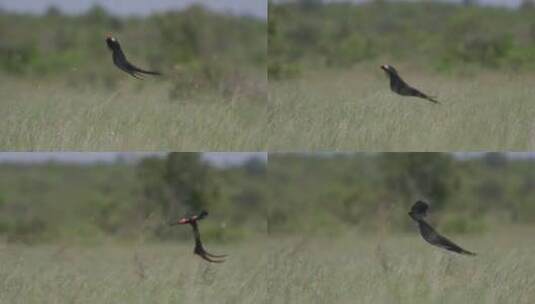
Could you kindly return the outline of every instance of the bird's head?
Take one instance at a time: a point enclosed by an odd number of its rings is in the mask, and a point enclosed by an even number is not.
[[[381,69],[385,71],[387,74],[392,75],[392,74],[396,75],[397,73],[396,69],[390,65],[386,64],[382,65],[381,64]]]
[[[203,210],[199,213],[200,214],[196,216],[196,219],[200,220],[201,219],[207,216],[208,214],[209,213],[205,210]]]
[[[409,216],[415,220],[419,220],[423,219],[426,215],[428,209],[428,205],[426,202],[422,201],[417,201],[412,207],[409,213],[408,212]]]
[[[109,49],[113,51],[115,48],[116,50],[118,46],[118,42],[116,38],[111,35],[113,34],[109,33],[106,36],[106,43]]]
[[[114,38],[111,32],[108,32],[106,35],[106,40],[116,41],[116,38]]]

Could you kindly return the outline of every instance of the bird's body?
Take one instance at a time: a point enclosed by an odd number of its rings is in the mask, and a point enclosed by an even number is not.
[[[470,255],[477,255],[474,253],[469,251],[462,248],[447,238],[441,235],[435,231],[433,227],[424,220],[428,207],[427,203],[421,201],[417,201],[410,210],[409,215],[412,219],[418,223],[419,230],[422,237],[426,241],[432,245],[451,251],[461,254]]]
[[[204,248],[201,241],[200,234],[197,222],[207,216],[209,214],[205,211],[203,211],[198,215],[196,215],[189,217],[182,218],[175,222],[170,225],[185,224],[189,224],[192,228],[195,242],[194,253],[199,256],[205,260],[209,262],[220,263],[224,262],[224,260],[217,259],[226,257],[226,255],[214,255],[207,252]]]
[[[139,68],[130,63],[123,52],[118,40],[110,35],[108,35],[106,39],[106,43],[108,47],[112,52],[112,56],[113,62],[117,67],[127,73],[136,78],[141,79],[140,74],[161,75],[161,73],[154,71],[150,71]]]
[[[390,81],[390,87],[392,91],[400,95],[405,96],[417,97],[425,99],[433,103],[439,103],[437,100],[429,96],[414,88],[405,82],[399,75],[396,69],[389,65],[382,65],[381,67],[389,77]]]

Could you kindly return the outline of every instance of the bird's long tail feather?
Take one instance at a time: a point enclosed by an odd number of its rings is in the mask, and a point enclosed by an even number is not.
[[[146,74],[155,75],[163,75],[159,72],[155,71],[150,71],[144,70],[135,66],[132,65],[132,69],[137,72]]]
[[[435,104],[440,104],[440,102],[433,97],[427,95],[421,92],[417,91],[416,92],[417,97],[420,97],[425,99]]]

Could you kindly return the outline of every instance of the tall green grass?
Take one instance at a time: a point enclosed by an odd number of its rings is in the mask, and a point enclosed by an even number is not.
[[[269,298],[266,292],[265,284],[268,256],[260,250],[266,247],[255,242],[255,246],[223,246],[216,244],[207,244],[208,249],[215,254],[222,253],[230,253],[225,264],[210,264],[193,255],[192,244],[127,246],[106,245],[101,247],[39,246],[40,247],[4,246],[0,247],[0,303],[24,304],[41,303],[127,303],[136,304],[159,303],[269,303],[260,301]]]
[[[271,303],[402,303],[410,304],[427,303],[531,303],[535,295],[533,271],[535,271],[535,260],[532,253],[535,248],[535,242],[526,231],[522,237],[515,237],[512,232],[498,237],[492,235],[463,237],[458,236],[454,239],[464,246],[478,252],[479,256],[473,257],[462,256],[447,252],[427,244],[417,235],[406,236],[368,237],[356,234],[337,239],[309,239],[305,238],[289,239],[280,243],[274,251],[273,262],[268,279],[269,293],[272,297]]]
[[[526,150],[535,148],[535,101],[534,75],[525,74],[502,74],[486,72],[463,75],[440,76],[403,66],[399,67],[400,73],[409,83],[438,98],[440,105],[435,105],[421,99],[402,97],[391,92],[387,78],[378,66],[365,65],[349,71],[324,71],[307,74],[298,79],[270,82],[270,109],[273,119],[269,122],[272,133],[268,146],[272,150],[348,150],[371,151],[456,151],[487,150]]]
[[[107,89],[96,86],[72,86],[54,81],[47,82],[43,81],[15,80],[8,78],[3,78],[0,84],[0,149],[5,150],[77,150],[93,151],[116,150],[173,150],[180,151],[261,150],[266,147],[265,113],[265,83],[255,82],[247,87],[237,84],[228,96],[216,90],[197,90],[189,97],[170,97],[170,84],[147,79],[142,82],[128,78],[125,74],[125,79],[114,88]]]
[[[191,244],[145,244],[129,245],[110,244],[93,247],[61,245],[43,245],[30,247],[8,244],[0,244],[0,303],[186,303],[268,303],[272,304],[287,303],[389,303],[445,303],[501,303],[530,304],[535,296],[535,259],[533,255],[535,243],[530,230],[510,229],[497,233],[451,237],[465,247],[478,253],[476,257],[460,256],[429,245],[415,233],[410,235],[381,233],[377,235],[369,235],[352,232],[337,238],[309,237],[275,237],[263,240],[247,241],[233,246],[214,243],[207,244],[208,249],[214,253],[226,253],[230,256],[224,264],[208,264],[192,254]]]

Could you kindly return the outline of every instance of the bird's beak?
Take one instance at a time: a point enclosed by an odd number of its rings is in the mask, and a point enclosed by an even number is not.
[[[388,70],[387,66],[383,65],[381,65],[381,69],[385,70],[383,71],[388,71]]]

